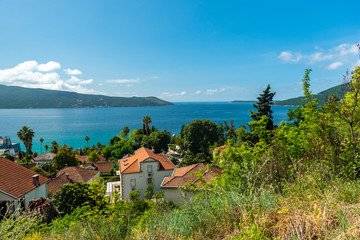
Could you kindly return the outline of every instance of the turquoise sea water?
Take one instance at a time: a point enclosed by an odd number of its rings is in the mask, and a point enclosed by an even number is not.
[[[16,135],[17,131],[23,126],[26,125],[33,129],[35,133],[35,137],[33,141],[33,151],[40,151],[40,145],[39,138],[44,138],[44,144],[50,145],[53,140],[57,141],[61,145],[66,144],[75,148],[86,147],[85,135],[90,137],[89,144],[90,146],[99,142],[103,144],[108,144],[109,140],[115,135],[120,133],[121,129],[126,126],[132,129],[142,128],[142,120],[143,116],[148,115],[152,118],[152,125],[161,130],[167,130],[172,133],[179,134],[182,125],[186,124],[195,119],[209,119],[217,123],[233,119],[236,127],[245,124],[251,120],[249,110],[253,109],[253,104],[247,103],[232,104],[227,102],[202,102],[188,103],[175,103],[175,105],[162,107],[140,107],[118,108],[82,108],[60,109],[0,109],[0,136],[10,136],[13,142],[20,142]],[[289,107],[272,106],[275,125],[279,124],[282,120],[286,120]],[[23,144],[21,150],[25,150]]]

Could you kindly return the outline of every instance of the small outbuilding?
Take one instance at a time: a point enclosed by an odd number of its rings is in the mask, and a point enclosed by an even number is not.
[[[171,176],[164,178],[161,187],[164,193],[164,199],[173,201],[179,203],[190,198],[195,196],[198,193],[188,191],[184,188],[186,184],[196,184],[201,187],[207,182],[224,173],[221,168],[215,166],[209,167],[202,163],[195,164],[179,168],[176,168]],[[201,177],[197,176],[201,173]]]

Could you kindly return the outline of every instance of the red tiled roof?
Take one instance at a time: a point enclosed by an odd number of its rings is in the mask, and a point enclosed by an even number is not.
[[[160,162],[160,170],[170,170],[175,168],[175,166],[167,157],[160,155],[156,154],[149,149],[145,148],[141,148],[136,151],[134,155],[124,158],[119,160],[120,170],[121,173],[131,173],[140,172],[140,165],[139,163],[147,159],[151,158]]]
[[[85,169],[77,167],[66,167],[62,169],[56,174],[56,176],[60,176],[61,174],[65,173],[69,174],[69,177],[75,182],[86,182],[88,181],[98,173],[100,171]]]
[[[99,162],[87,163],[88,165],[86,166],[85,164],[86,167],[91,166],[92,166],[96,169],[101,172],[109,172],[112,166],[113,162],[111,161],[104,161]]]
[[[41,185],[49,181],[49,179],[26,168],[3,157],[0,157],[0,191],[1,191],[14,197],[18,198],[31,191],[37,187],[33,183],[33,176],[38,174],[39,178],[39,184]]]
[[[175,169],[173,175],[169,177],[165,177],[161,186],[162,187],[183,187],[186,183],[190,182],[194,183],[199,181],[199,180],[195,173],[199,172],[202,168],[204,170],[203,177],[203,179],[207,182],[215,178],[215,175],[222,175],[224,172],[219,168],[214,166],[209,168],[208,168],[202,163],[199,163],[191,165],[180,168]]]
[[[38,164],[36,163],[21,163],[18,165],[20,165],[29,169],[30,169],[36,166]]]
[[[77,158],[83,163],[89,163],[88,160],[89,155],[79,156],[81,155],[76,155],[76,159]],[[100,162],[106,161],[106,158],[100,155],[99,156]]]
[[[65,167],[57,173],[55,178],[51,179],[51,180],[48,184],[48,193],[52,192],[52,196],[53,195],[64,185],[68,183],[81,182],[87,182],[96,175],[99,171],[86,169],[75,167]],[[68,173],[68,177],[66,176]]]

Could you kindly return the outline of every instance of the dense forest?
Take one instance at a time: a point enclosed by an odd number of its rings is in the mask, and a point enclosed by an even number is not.
[[[86,189],[86,195],[75,196],[67,202],[72,208],[61,211],[61,216],[49,223],[41,223],[42,219],[36,212],[13,215],[2,221],[0,227],[0,237],[7,239],[187,239],[360,239],[360,233],[360,137],[360,67],[357,67],[346,80],[348,91],[342,100],[335,94],[328,96],[326,103],[320,104],[310,90],[310,69],[306,69],[303,81],[304,96],[300,105],[288,113],[289,119],[277,126],[273,124],[271,107],[275,93],[271,91],[270,84],[260,95],[254,106],[256,110],[250,113],[252,120],[245,126],[235,127],[232,121],[217,124],[208,120],[195,120],[183,127],[180,135],[172,138],[169,133],[149,126],[151,118],[143,118],[144,128],[132,131],[124,128],[120,135],[113,138],[107,146],[101,147],[101,153],[108,158],[117,158],[137,147],[147,146],[158,152],[166,152],[168,145],[181,155],[180,166],[201,162],[221,167],[225,174],[203,185],[188,185],[185,191],[196,191],[201,193],[193,199],[181,205],[161,200],[161,194],[156,194],[154,199],[139,199],[135,194],[130,202],[118,200],[111,205],[104,196],[105,186],[103,180],[82,186],[71,186],[71,188]],[[226,149],[213,154],[213,150],[220,145],[226,145]],[[54,204],[60,206],[60,193]]]

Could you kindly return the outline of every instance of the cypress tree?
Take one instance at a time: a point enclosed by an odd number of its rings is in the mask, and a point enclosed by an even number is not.
[[[257,98],[258,100],[254,106],[257,110],[257,112],[251,112],[251,118],[255,121],[256,121],[260,120],[263,115],[265,115],[269,117],[269,119],[267,125],[266,130],[272,130],[274,129],[273,118],[272,114],[271,105],[273,105],[273,98],[276,93],[270,91],[270,85],[267,86],[267,87],[259,97]]]

